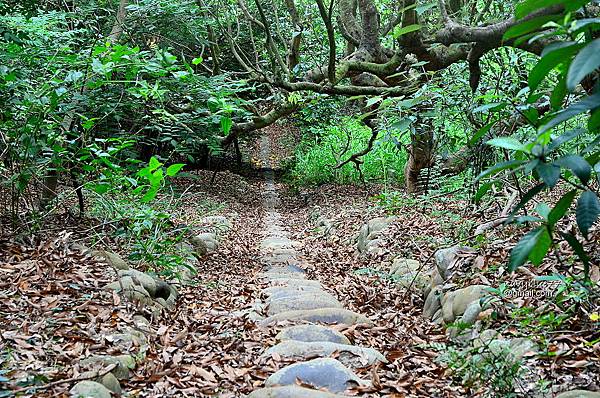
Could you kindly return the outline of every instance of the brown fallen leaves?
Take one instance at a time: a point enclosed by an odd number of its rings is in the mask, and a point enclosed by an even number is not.
[[[218,251],[202,260],[196,285],[183,288],[176,309],[153,322],[148,333],[149,345],[147,353],[123,388],[134,396],[150,397],[217,396],[225,398],[241,397],[264,384],[266,378],[288,363],[280,358],[258,359],[266,348],[274,345],[278,328],[260,329],[243,313],[252,307],[262,287],[253,277],[260,270],[258,246],[264,225],[260,206],[262,179],[244,180],[230,173],[219,173],[213,186],[208,185],[212,173],[199,172],[189,193],[193,199],[179,209],[177,221],[192,225],[200,217],[197,206],[205,201],[224,204],[216,212],[237,213],[232,230]],[[337,238],[328,240],[314,233],[305,199],[283,197],[282,214],[292,238],[304,242],[303,254],[311,277],[318,280],[350,309],[369,316],[377,326],[337,327],[355,344],[377,349],[389,359],[389,364],[358,369],[359,376],[372,382],[370,388],[355,388],[351,394],[368,397],[463,397],[472,395],[453,381],[446,368],[434,361],[436,353],[426,346],[433,342],[446,342],[444,331],[421,318],[422,298],[415,294],[406,294],[394,284],[374,274],[356,274],[356,270],[376,267],[390,259],[390,254],[426,259],[434,249],[464,235],[463,231],[440,222],[433,210],[450,210],[476,222],[479,216],[467,215],[464,202],[445,202],[428,213],[419,207],[405,214],[389,231],[387,248],[374,257],[366,259],[355,256],[351,240],[364,220],[382,214],[370,209],[368,198],[374,193],[355,188],[323,186],[309,197],[336,223]],[[10,379],[0,389],[13,389],[72,379],[80,374],[79,360],[97,354],[119,355],[124,351],[105,337],[134,324],[133,317],[145,311],[101,288],[115,278],[112,270],[68,248],[69,236],[60,234],[51,238],[30,240],[19,244],[7,239],[0,240],[0,321],[1,325],[0,358],[3,377]],[[561,382],[584,382],[598,372],[598,335],[580,326],[583,320],[572,320],[573,330],[549,335],[548,350],[552,355],[535,369],[543,377]],[[469,278],[495,284],[503,277],[486,271],[505,261],[507,237],[498,237],[499,242],[470,257],[479,272]],[[64,397],[72,382],[39,389],[31,394],[40,397]],[[177,183],[187,187],[191,182],[181,178]]]

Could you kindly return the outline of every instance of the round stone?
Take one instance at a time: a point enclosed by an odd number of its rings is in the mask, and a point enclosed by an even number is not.
[[[341,344],[350,344],[348,338],[341,333],[325,326],[308,324],[310,325],[299,325],[290,327],[285,329],[277,335],[277,339],[280,341],[292,340],[306,342],[329,342]]]
[[[352,386],[359,385],[366,385],[367,383],[360,379],[340,362],[334,359],[328,358],[323,359],[317,359],[305,362],[298,363],[287,366],[272,375],[266,380],[265,385],[268,387],[279,385],[296,385],[298,381],[315,387],[319,389],[323,388],[328,391],[336,393],[345,391]]]
[[[111,398],[111,391],[101,384],[100,383],[88,380],[84,380],[79,382],[69,390],[71,398]]]
[[[384,356],[375,349],[343,344],[328,342],[307,342],[288,340],[280,343],[266,351],[263,355],[267,357],[275,354],[279,357],[286,359],[306,359],[318,357],[329,357],[338,352],[338,360],[347,366],[358,368],[372,365],[376,363],[386,363],[388,362]]]

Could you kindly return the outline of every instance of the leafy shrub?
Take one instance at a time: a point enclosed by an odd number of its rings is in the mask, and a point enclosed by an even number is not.
[[[130,254],[130,260],[141,262],[155,271],[170,276],[175,274],[184,267],[189,268],[194,254],[181,243],[188,232],[187,228],[177,228],[173,225],[171,212],[178,204],[174,198],[169,201],[156,200],[158,195],[167,185],[167,179],[178,174],[184,164],[174,164],[166,167],[154,157],[143,167],[134,173],[111,162],[111,156],[102,158],[104,162],[111,166],[103,170],[102,178],[87,183],[86,188],[96,193],[93,203],[92,214],[103,220],[116,226],[114,236],[121,241]]]
[[[600,28],[597,19],[577,20],[577,9],[587,2],[556,1],[565,6],[564,17],[546,25],[541,21],[527,22],[517,25],[506,32],[505,39],[532,40],[551,37],[557,41],[546,47],[541,58],[528,75],[528,88],[522,92],[529,95],[525,104],[517,108],[529,124],[520,132],[524,140],[517,137],[498,137],[488,141],[489,145],[501,148],[511,153],[511,158],[492,167],[481,174],[478,179],[490,177],[507,170],[525,179],[533,179],[534,185],[523,197],[510,216],[510,220],[520,224],[534,223],[534,228],[523,237],[511,252],[509,268],[513,270],[529,261],[538,266],[552,247],[560,241],[566,241],[576,253],[584,267],[584,278],[589,281],[590,266],[589,258],[575,233],[558,230],[557,225],[561,219],[569,214],[573,203],[577,202],[575,214],[580,233],[584,238],[588,238],[590,230],[600,215],[600,203],[598,191],[600,176],[600,85],[586,88],[586,76],[595,74],[600,66],[600,39],[593,39]],[[536,208],[537,215],[517,217],[516,213],[545,190],[552,190],[561,185],[568,190],[553,206],[540,202]],[[526,0],[516,7],[516,18],[522,18],[544,5],[533,0]],[[539,100],[548,104],[550,111],[543,115],[533,106]],[[531,36],[543,25],[551,31],[545,35]],[[495,109],[507,107],[509,103],[494,104]],[[482,185],[482,192],[490,188],[493,182]],[[581,84],[585,90],[576,89]]]
[[[514,392],[519,378],[523,375],[525,370],[522,365],[522,361],[514,359],[509,348],[492,349],[486,345],[479,347],[471,347],[463,349],[459,349],[453,346],[437,345],[433,348],[442,352],[435,360],[447,365],[452,370],[452,374],[459,379],[464,386],[477,389],[484,388],[486,392],[485,396],[503,398],[519,396]]]

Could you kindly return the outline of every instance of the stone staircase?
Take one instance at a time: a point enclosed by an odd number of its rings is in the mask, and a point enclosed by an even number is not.
[[[367,317],[348,310],[317,281],[307,279],[297,250],[302,244],[289,238],[277,209],[279,201],[270,166],[270,146],[268,137],[261,137],[261,157],[265,170],[266,187],[263,201],[266,212],[264,223],[265,236],[261,244],[261,261],[264,265],[264,271],[257,276],[264,287],[261,293],[261,300],[264,304],[263,309],[267,317],[259,321],[259,326],[264,328],[275,327],[281,322],[287,325],[277,336],[278,344],[265,350],[263,357],[280,358],[291,363],[269,376],[265,382],[265,387],[251,393],[248,398],[314,398],[343,397],[347,389],[358,386],[368,387],[370,382],[359,378],[353,370],[388,361],[381,353],[371,348],[351,345],[349,340],[332,326],[337,325],[373,324]]]

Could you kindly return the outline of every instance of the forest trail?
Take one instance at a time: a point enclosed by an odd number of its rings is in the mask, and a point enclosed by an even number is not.
[[[373,323],[363,315],[344,309],[342,304],[330,293],[326,292],[318,281],[306,279],[303,263],[296,249],[302,243],[290,240],[282,222],[282,218],[277,208],[280,202],[271,167],[269,137],[265,135],[260,139],[260,151],[266,185],[263,193],[264,219],[264,237],[260,244],[261,260],[265,270],[258,277],[265,285],[260,295],[266,297],[264,308],[268,317],[260,321],[260,325],[267,328],[277,323],[292,323],[296,325],[284,328],[277,337],[279,343],[267,349],[263,356],[289,360],[291,363],[270,376],[265,383],[266,387],[250,394],[251,398],[284,397],[334,397],[331,393],[316,391],[322,389],[336,393],[344,392],[351,387],[366,387],[370,382],[362,380],[345,365],[359,367],[387,362],[384,356],[376,350],[352,345],[345,336],[333,328],[321,324],[337,325],[368,324]],[[336,352],[338,359],[330,358]],[[301,385],[312,387],[307,389]]]
[[[437,0],[338,0],[204,0],[88,0],[66,1],[0,0],[0,398],[161,398],[165,397],[272,398],[358,396],[366,398],[600,398],[600,0]]]
[[[454,348],[445,328],[425,316],[425,302],[422,291],[401,285],[402,280],[389,276],[397,258],[417,258],[425,264],[437,248],[448,244],[443,239],[455,218],[440,224],[440,212],[411,205],[396,213],[394,224],[366,244],[372,252],[360,251],[360,232],[374,220],[389,219],[389,212],[372,204],[373,192],[365,188],[332,185],[310,191],[308,198],[277,178],[278,163],[288,155],[278,139],[281,129],[266,128],[249,155],[261,167],[248,177],[222,171],[211,185],[213,172],[203,170],[174,182],[188,194],[175,215],[176,222],[195,225],[195,235],[216,237],[214,249],[197,257],[196,274],[187,281],[170,280],[177,292],[165,308],[155,312],[159,299],[136,301],[119,291],[120,283],[137,274],[142,281],[161,277],[121,259],[123,269],[76,243],[90,241],[88,236],[72,237],[68,234],[42,244],[17,244],[0,240],[0,275],[3,333],[6,348],[12,350],[3,370],[22,385],[11,386],[25,397],[66,397],[76,387],[93,385],[130,396],[147,397],[290,398],[330,398],[348,396],[375,398],[452,398],[481,396],[482,391],[461,385],[440,357]],[[550,368],[528,355],[526,365],[542,379],[557,379]],[[453,266],[458,269],[476,265],[477,252],[462,253]],[[534,397],[536,379],[515,380],[526,397]],[[228,225],[222,232],[210,232],[205,220],[221,220]],[[443,210],[461,214],[462,203],[443,204]],[[100,379],[95,376],[110,369],[116,359],[128,361]],[[32,385],[32,375],[42,375],[53,383]],[[574,380],[580,385],[595,377],[591,371]],[[491,258],[495,249],[492,245],[485,254]],[[112,396],[105,390],[96,398]],[[482,275],[472,279],[483,283]]]

